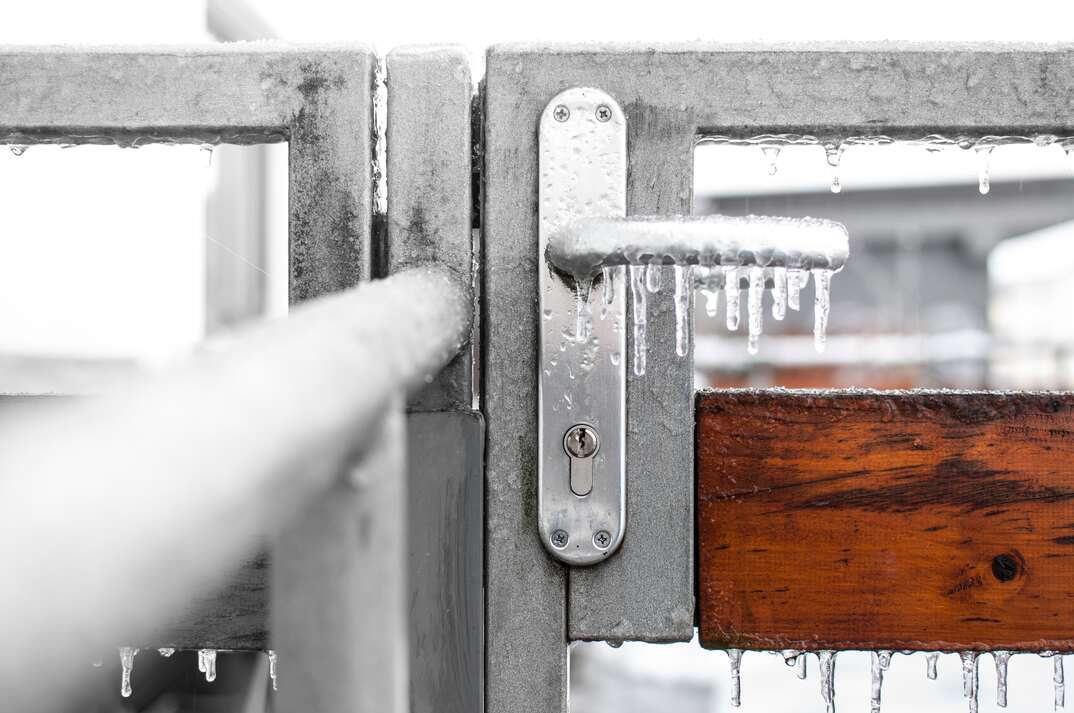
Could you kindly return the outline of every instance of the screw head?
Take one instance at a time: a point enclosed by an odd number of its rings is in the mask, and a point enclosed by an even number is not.
[[[606,122],[610,120],[612,116],[612,112],[609,106],[602,104],[596,108],[595,116],[599,122]]]
[[[598,530],[593,537],[593,543],[595,547],[602,550],[606,549],[610,546],[612,539],[610,533],[606,530]]]
[[[568,120],[570,116],[570,110],[564,105],[560,104],[555,107],[553,111],[553,118],[559,122],[564,122]]]
[[[557,549],[562,549],[566,547],[569,541],[569,537],[566,531],[561,529],[555,529],[550,536],[550,543]]]
[[[586,424],[578,424],[569,429],[564,437],[564,448],[568,455],[574,458],[588,458],[593,456],[599,448],[599,435],[595,428]]]

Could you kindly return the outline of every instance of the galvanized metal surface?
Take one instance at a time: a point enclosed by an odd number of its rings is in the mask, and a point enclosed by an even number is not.
[[[283,661],[275,708],[281,711],[354,711],[362,713],[402,713],[407,710],[408,660],[407,590],[407,516],[404,421],[401,398],[396,413],[386,415],[380,434],[372,438],[376,448],[347,477],[330,488],[283,533],[275,547],[272,571],[272,647]]]
[[[493,48],[488,55],[486,193],[487,315],[490,324],[506,319],[510,326],[488,328],[489,390],[520,384],[533,370],[532,358],[537,316],[524,301],[537,265],[523,263],[537,227],[533,210],[536,175],[533,119],[552,96],[570,86],[599,86],[622,102],[629,128],[628,215],[689,213],[692,184],[692,154],[698,135],[721,134],[743,137],[780,132],[810,133],[822,140],[882,134],[897,138],[920,138],[931,133],[958,134],[1069,133],[1074,127],[1074,55],[1069,48],[983,46],[958,48],[857,45],[815,49],[703,45],[662,46],[573,46],[532,44]],[[648,376],[628,381],[628,506],[632,530],[618,555],[596,568],[571,572],[569,612],[570,638],[633,638],[662,640],[690,638],[693,619],[692,419],[689,413],[691,368],[658,345],[671,344],[674,325],[664,301],[652,300],[648,331],[652,348]],[[516,477],[527,454],[526,441],[492,453],[493,442],[533,427],[525,412],[489,395],[489,484]],[[527,497],[489,497],[505,515],[530,507]],[[510,680],[516,672],[505,667],[497,673]]]
[[[395,48],[387,55],[387,240],[386,251],[388,273],[433,261],[451,269],[470,284],[477,278],[472,246],[472,165],[471,106],[473,90],[468,57],[462,48],[443,46],[414,46]],[[424,410],[470,409],[473,399],[473,356],[469,343],[433,381],[409,400],[409,408]]]
[[[0,50],[0,144],[86,143],[134,146],[158,142],[253,144],[288,140],[289,146],[291,265],[291,300],[304,299],[351,286],[370,272],[370,236],[372,197],[370,176],[373,54],[363,46],[295,46],[275,41],[191,48],[111,48],[81,49],[8,47]]]
[[[537,267],[540,320],[538,387],[538,527],[543,545],[554,558],[575,567],[603,561],[617,550],[626,532],[625,492],[626,334],[624,269],[615,270],[610,285],[582,285],[552,270],[545,262],[549,239],[581,217],[623,217],[626,209],[626,128],[624,115],[613,97],[596,88],[571,88],[553,97],[544,108],[539,122],[539,231]],[[599,447],[592,456],[583,460],[568,455],[566,437],[580,424],[593,431]],[[582,468],[586,471],[589,488],[583,496],[574,489]]]
[[[412,413],[407,416],[408,524],[409,565],[408,572],[408,598],[411,713],[481,713],[484,699],[483,514],[483,480],[484,426],[479,413],[458,411],[435,413]]]
[[[618,100],[626,114],[628,155],[627,214],[662,215],[688,214],[691,200],[694,132],[686,123],[675,91],[679,78],[695,76],[690,56],[663,57],[664,72],[653,74],[650,65],[659,54],[636,49],[631,52],[581,51],[558,47],[491,49],[487,60],[485,244],[486,264],[486,412],[488,420],[488,535],[489,621],[488,711],[558,711],[566,674],[554,652],[557,630],[511,644],[498,640],[517,632],[497,619],[519,616],[522,606],[533,612],[534,627],[547,631],[559,625],[566,607],[571,638],[678,640],[691,637],[693,620],[693,469],[692,371],[689,359],[676,359],[674,351],[675,324],[671,300],[649,300],[650,362],[646,377],[627,376],[627,505],[630,532],[616,555],[596,567],[571,570],[569,602],[563,582],[540,561],[530,548],[540,544],[535,535],[523,532],[506,540],[503,556],[491,548],[496,529],[523,528],[526,514],[535,508],[532,474],[534,413],[526,404],[535,400],[536,353],[539,313],[531,300],[540,266],[536,258],[538,173],[535,122],[547,103],[559,92],[573,86],[597,86]],[[505,654],[503,663],[494,660],[496,647]]]

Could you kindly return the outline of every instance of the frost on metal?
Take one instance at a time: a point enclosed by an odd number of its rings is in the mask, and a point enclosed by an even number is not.
[[[800,219],[764,216],[726,217],[709,216],[604,218],[587,218],[574,221],[549,238],[549,258],[557,268],[576,277],[593,276],[604,266],[648,264],[712,265],[842,269],[849,252],[849,239],[846,227],[836,221],[814,218]]]
[[[683,358],[689,351],[689,306],[695,286],[703,292],[707,316],[716,317],[720,292],[725,296],[727,329],[737,331],[740,321],[741,290],[745,286],[748,317],[748,350],[755,355],[763,328],[764,292],[772,290],[772,317],[783,320],[788,309],[799,310],[800,292],[814,276],[814,337],[817,351],[824,350],[830,302],[830,277],[843,268],[850,252],[847,228],[838,222],[814,218],[704,216],[700,217],[584,218],[572,222],[549,237],[547,258],[556,269],[571,276],[576,284],[576,341],[591,340],[592,311],[589,305],[589,294],[598,275],[603,288],[605,306],[614,299],[614,270],[627,268],[633,325],[634,373],[644,375],[647,360],[646,311],[647,293],[659,293],[661,285],[660,267],[674,265],[674,300],[676,320],[675,354]],[[601,320],[607,317],[606,310],[601,310]],[[613,362],[620,357],[613,351]]]

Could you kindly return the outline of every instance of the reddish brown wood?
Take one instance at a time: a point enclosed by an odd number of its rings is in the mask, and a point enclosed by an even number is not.
[[[698,534],[700,634],[704,646],[764,649],[994,649],[1074,651],[1074,394],[1027,393],[730,391],[701,393],[697,404]]]

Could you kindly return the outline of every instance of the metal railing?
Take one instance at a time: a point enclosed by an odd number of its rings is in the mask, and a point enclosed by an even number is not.
[[[204,349],[181,368],[133,383],[121,393],[95,399],[62,401],[38,408],[0,428],[0,572],[0,627],[6,643],[0,654],[0,690],[13,711],[51,710],[78,690],[98,653],[121,642],[147,641],[195,595],[208,591],[266,540],[275,542],[272,581],[273,645],[290,664],[287,685],[282,687],[277,710],[404,710],[406,698],[405,508],[401,406],[407,389],[421,383],[451,359],[468,337],[472,310],[469,289],[444,269],[426,266],[297,306],[288,319],[255,326]],[[340,523],[333,548],[320,547],[325,522]]]

